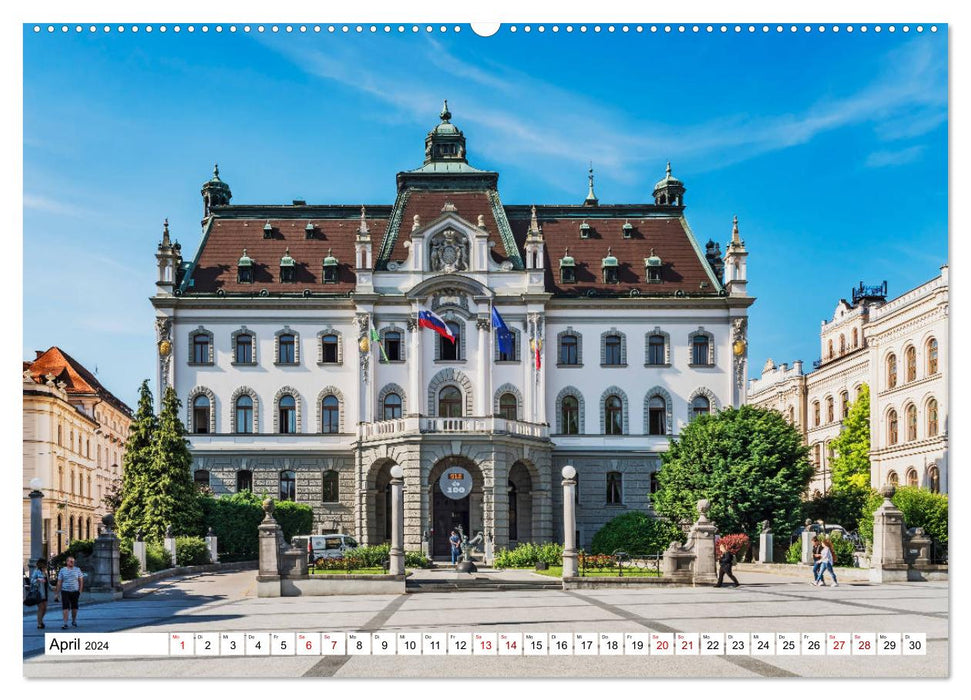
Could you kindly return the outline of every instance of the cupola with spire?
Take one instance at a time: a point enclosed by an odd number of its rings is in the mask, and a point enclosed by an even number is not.
[[[158,268],[157,289],[160,295],[170,295],[178,281],[177,276],[178,270],[181,263],[181,246],[177,243],[173,244],[170,236],[168,219],[166,218],[163,225],[163,234],[161,242],[158,244],[156,256]]]
[[[441,122],[427,134],[425,141],[425,164],[440,162],[454,162],[467,163],[466,152],[466,142],[463,132],[451,123],[451,113],[448,108],[447,100],[444,100],[443,106],[440,116]]]
[[[733,219],[732,237],[726,249],[726,253],[724,258],[725,286],[729,296],[746,296],[747,272],[747,258],[748,254],[739,234],[737,215]]]
[[[656,183],[653,193],[656,205],[669,206],[684,206],[684,202],[683,197],[685,190],[684,184],[672,175],[671,162],[667,162],[666,174],[663,179]]]
[[[204,203],[204,218],[211,216],[212,207],[229,205],[232,198],[232,194],[229,185],[221,180],[219,176],[219,169],[218,164],[214,164],[213,177],[202,186],[201,191]]]
[[[585,206],[598,206],[599,202],[594,191],[594,173],[591,162],[588,172],[588,193],[583,204]]]

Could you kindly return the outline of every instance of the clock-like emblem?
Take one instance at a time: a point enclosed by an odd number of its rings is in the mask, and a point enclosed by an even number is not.
[[[159,352],[162,357],[167,357],[171,352],[172,347],[170,340],[163,340],[158,344]]]

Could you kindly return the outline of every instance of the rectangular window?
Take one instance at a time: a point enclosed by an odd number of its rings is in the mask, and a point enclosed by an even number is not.
[[[393,362],[402,361],[402,346],[401,333],[394,331],[390,331],[385,334],[384,345],[385,352],[389,361]]]
[[[605,342],[604,355],[604,364],[611,366],[618,366],[622,364],[622,341],[620,336],[614,335],[606,336]]]
[[[209,341],[208,336],[202,334],[198,334],[193,337],[193,363],[198,364],[209,363]]]
[[[241,334],[236,336],[235,357],[235,363],[249,364],[253,362],[253,354],[252,335]]]
[[[693,341],[692,350],[693,350],[692,363],[696,365],[705,365],[709,364],[709,339],[705,336],[696,336]]]
[[[649,340],[648,355],[648,364],[653,365],[661,365],[665,364],[665,341],[663,336],[656,335],[652,335]]]
[[[609,505],[618,505],[622,504],[622,474],[618,472],[609,472],[607,475],[606,490],[606,503]]]
[[[279,349],[278,364],[295,364],[295,338],[293,335],[285,334],[279,337]]]
[[[321,340],[322,346],[322,363],[330,363],[334,364],[338,363],[338,337],[332,334],[323,336]]]
[[[578,340],[576,336],[572,335],[566,335],[561,338],[560,345],[560,364],[567,365],[578,365]]]

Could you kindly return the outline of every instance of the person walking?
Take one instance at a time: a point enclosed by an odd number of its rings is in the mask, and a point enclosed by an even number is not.
[[[719,569],[718,580],[714,587],[722,587],[724,576],[728,576],[733,582],[733,587],[737,587],[740,585],[737,579],[732,572],[732,568],[734,555],[729,551],[726,545],[722,544],[720,547],[721,555],[719,559]]]
[[[833,580],[832,587],[838,586],[838,583],[833,566],[834,562],[834,553],[831,541],[829,537],[825,537],[822,542],[823,546],[821,552],[820,567],[817,575],[818,577],[816,586],[825,586],[824,577],[824,573],[828,570]]]
[[[813,562],[812,570],[813,578],[812,585],[816,586],[820,585],[819,582],[820,576],[819,572],[822,565],[821,560],[823,546],[819,539],[819,537],[814,535],[811,541]]]
[[[452,529],[449,539],[451,550],[451,560],[452,566],[456,564],[461,553],[461,539],[456,530]]]
[[[62,629],[68,629],[68,618],[70,613],[72,626],[77,627],[77,619],[80,594],[83,590],[83,582],[84,576],[80,569],[75,566],[75,558],[69,555],[66,560],[66,565],[58,571],[55,593],[55,601],[60,599],[62,603],[63,622]]]
[[[29,577],[30,590],[39,596],[39,600],[37,604],[37,629],[45,629],[44,619],[46,612],[48,600],[47,562],[45,558],[41,558],[36,561],[35,568]]]

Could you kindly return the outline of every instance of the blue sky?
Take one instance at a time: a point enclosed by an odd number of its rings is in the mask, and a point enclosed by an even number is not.
[[[443,96],[467,138],[470,163],[500,172],[500,193],[505,203],[579,203],[586,194],[586,165],[593,160],[600,202],[646,202],[668,159],[686,186],[686,215],[699,240],[728,241],[734,214],[749,251],[749,290],[758,300],[751,310],[750,374],[756,377],[767,356],[781,362],[817,359],[819,324],[861,279],[872,285],[887,280],[894,296],[935,276],[947,257],[947,31],[916,33],[621,34],[500,32],[490,39],[462,33],[353,34],[133,33],[36,33],[24,29],[24,357],[57,344],[94,370],[110,389],[133,406],[139,380],[155,376],[151,296],[155,287],[154,252],[165,216],[188,255],[199,245],[202,207],[199,190],[216,160],[238,203],[392,203],[397,171],[421,164],[425,131],[435,124]]]

